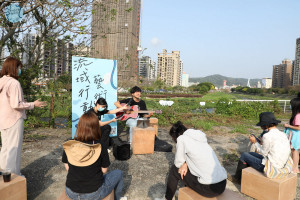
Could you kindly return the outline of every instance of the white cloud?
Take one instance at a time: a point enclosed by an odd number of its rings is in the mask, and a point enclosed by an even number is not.
[[[157,46],[161,44],[161,40],[160,40],[156,37],[155,37],[151,39],[151,43],[152,45]]]

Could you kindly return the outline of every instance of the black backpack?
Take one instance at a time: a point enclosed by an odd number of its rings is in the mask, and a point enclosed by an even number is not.
[[[154,151],[167,152],[172,152],[172,145],[163,140],[160,140],[156,135],[155,138]]]
[[[116,137],[114,138],[113,139],[113,154],[115,158],[115,159],[120,160],[127,160],[131,157],[130,144],[127,142],[121,140],[120,138]]]

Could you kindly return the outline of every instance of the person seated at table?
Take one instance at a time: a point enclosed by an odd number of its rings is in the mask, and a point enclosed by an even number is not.
[[[107,149],[109,146],[109,136],[111,132],[111,127],[109,124],[113,122],[116,122],[117,120],[118,119],[114,118],[108,121],[102,122],[104,121],[101,121],[103,115],[106,114],[114,114],[124,110],[125,109],[127,109],[127,106],[124,106],[113,110],[109,110],[107,109],[108,105],[105,99],[104,98],[100,98],[96,101],[95,102],[95,106],[86,112],[91,112],[96,114],[99,120],[99,123],[101,131],[101,140],[104,145],[106,145]]]
[[[110,164],[108,153],[105,145],[103,145],[100,139],[101,137],[101,133],[98,118],[93,112],[87,112],[82,115],[79,120],[74,140],[69,140],[63,144],[64,151],[63,152],[62,160],[68,173],[67,173],[65,193],[71,200],[84,199],[100,200],[104,198],[114,190],[114,196],[116,200],[127,199],[126,197],[121,197],[123,186],[123,174],[121,170],[113,170],[108,173],[108,168]]]
[[[172,200],[173,197],[176,191],[179,180],[182,180],[184,184],[203,196],[208,197],[215,197],[223,193],[226,187],[226,182],[227,174],[225,169],[221,165],[215,153],[208,143],[205,133],[199,130],[192,129],[188,129],[179,121],[171,127],[169,134],[176,143],[176,151],[174,164],[169,171],[165,199]]]
[[[262,146],[253,135],[249,135],[250,142],[256,145],[257,152],[243,152],[239,160],[236,171],[234,175],[229,175],[228,180],[241,184],[242,170],[243,169],[250,166],[260,172],[264,172],[265,167],[267,159],[271,162],[273,166],[279,169],[284,167],[288,160],[291,152],[290,148],[289,141],[285,133],[277,129],[277,125],[282,121],[277,120],[272,112],[264,112],[259,115],[259,121],[256,125],[261,127],[262,130],[267,130],[267,132],[263,135],[262,140]]]

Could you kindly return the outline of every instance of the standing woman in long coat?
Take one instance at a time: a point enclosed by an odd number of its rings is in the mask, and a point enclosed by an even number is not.
[[[42,102],[38,100],[31,102],[24,102],[23,92],[20,83],[18,79],[21,74],[22,63],[17,59],[12,57],[8,57],[3,64],[0,76],[0,126],[1,138],[2,146],[0,154],[0,169],[10,169],[12,173],[20,175],[21,156],[23,139],[24,124],[24,120],[26,117],[25,110],[34,109],[34,107],[44,107],[46,104],[46,102]]]

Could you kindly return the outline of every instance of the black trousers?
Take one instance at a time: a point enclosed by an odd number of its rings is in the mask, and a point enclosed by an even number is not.
[[[169,173],[166,192],[165,198],[168,200],[172,200],[173,197],[176,191],[179,179],[180,181],[181,179],[184,183],[184,184],[201,195],[207,197],[215,197],[223,193],[226,187],[226,179],[218,183],[212,184],[207,185],[199,183],[197,177],[191,174],[189,170],[188,171],[186,175],[187,176],[183,176],[183,181],[181,178],[181,176],[178,172],[178,168],[174,165],[170,169]]]
[[[109,142],[110,138],[109,135],[111,131],[111,126],[107,124],[107,125],[102,126],[100,127],[101,131],[101,139],[102,145],[103,143],[106,147],[107,149],[109,146]]]

